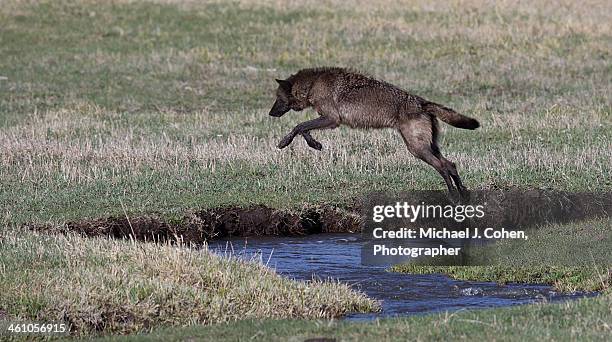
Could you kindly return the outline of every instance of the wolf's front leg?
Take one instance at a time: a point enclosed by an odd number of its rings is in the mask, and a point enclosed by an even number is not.
[[[309,132],[302,132],[301,134],[304,138],[308,145],[309,146],[317,150],[321,150],[322,148],[322,144],[317,141],[311,136]],[[278,146],[281,149],[287,146],[292,142],[295,137],[296,136],[290,133],[282,139]]]
[[[279,143],[277,146],[280,149],[282,149],[289,145],[293,140],[295,137],[295,133],[294,135],[292,131],[291,133],[287,134]]]
[[[313,138],[309,132],[305,132],[301,134],[305,140],[310,147],[317,150],[322,150],[322,144],[317,141]]]
[[[281,149],[289,145],[298,134],[303,135],[307,142],[309,146],[318,150],[322,148],[322,145],[312,138],[308,132],[311,130],[317,129],[334,128],[339,125],[332,119],[328,117],[323,116],[316,119],[310,120],[299,124],[288,134],[279,142],[278,147]]]

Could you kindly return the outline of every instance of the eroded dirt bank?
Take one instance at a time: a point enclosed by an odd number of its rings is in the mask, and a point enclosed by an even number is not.
[[[260,205],[245,207],[232,206],[200,210],[192,210],[179,217],[170,218],[160,214],[118,216],[85,220],[71,221],[59,226],[48,224],[27,224],[28,229],[53,233],[76,232],[89,236],[110,236],[116,238],[133,238],[144,241],[176,241],[180,239],[187,243],[200,243],[207,240],[231,237],[254,236],[296,236],[323,233],[361,233],[364,222],[362,208],[368,208],[375,203],[394,203],[401,198],[412,203],[445,203],[448,194],[438,191],[415,192],[403,193],[398,197],[385,194],[367,197],[367,201],[355,200],[348,208],[342,209],[328,204],[318,205],[306,205],[299,210],[276,209]],[[472,192],[471,204],[486,204],[486,215],[477,222],[482,226],[522,227],[526,228],[540,224],[564,223],[596,217],[608,217],[612,209],[612,193],[574,193],[532,189],[525,190],[511,189],[500,191],[478,191]]]
[[[358,210],[346,210],[330,206],[321,206],[306,208],[300,211],[275,209],[264,206],[252,206],[247,208],[233,207],[227,207],[190,212],[179,219],[170,220],[164,218],[160,215],[126,216],[74,221],[68,222],[60,226],[41,224],[30,224],[26,226],[30,229],[52,233],[77,232],[87,236],[110,236],[116,238],[128,238],[132,236],[137,240],[146,241],[175,241],[180,238],[185,243],[200,243],[207,240],[229,237],[254,236],[295,236],[322,233],[352,233],[361,231],[361,224]]]

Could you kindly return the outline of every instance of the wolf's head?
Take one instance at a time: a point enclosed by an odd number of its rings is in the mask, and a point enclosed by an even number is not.
[[[300,111],[306,107],[304,100],[301,100],[295,97],[292,91],[293,91],[294,85],[292,81],[288,80],[282,80],[276,79],[277,84],[278,82],[278,87],[276,91],[276,99],[271,110],[270,111],[269,115],[276,117],[280,117],[286,113],[290,110]]]

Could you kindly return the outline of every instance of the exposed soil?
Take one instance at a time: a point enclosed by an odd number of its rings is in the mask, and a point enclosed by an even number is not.
[[[28,228],[38,231],[55,233],[78,232],[86,236],[110,236],[116,238],[133,238],[143,241],[175,241],[179,239],[187,243],[200,243],[207,240],[230,237],[253,236],[296,236],[323,233],[352,233],[361,231],[361,221],[357,210],[349,211],[330,206],[315,207],[307,208],[301,211],[280,210],[262,206],[253,206],[245,208],[230,207],[202,210],[189,213],[179,220],[168,221],[155,214],[132,217],[126,216],[74,221],[68,222],[61,226],[56,226],[44,224],[29,224]]]
[[[362,231],[365,221],[362,217],[362,208],[370,208],[376,203],[395,203],[398,199],[407,200],[411,203],[443,203],[448,200],[446,192],[437,191],[416,191],[392,196],[384,193],[369,196],[363,200],[355,200],[348,210],[329,205],[307,206],[300,210],[276,209],[260,205],[243,208],[233,206],[189,212],[179,219],[164,219],[162,215],[121,216],[68,222],[61,226],[46,224],[29,224],[28,228],[39,231],[55,233],[78,232],[88,236],[110,236],[116,238],[133,238],[143,241],[174,241],[181,240],[186,243],[197,243],[221,238],[251,236],[296,236],[323,233],[356,233]],[[612,193],[572,193],[541,190],[527,190],[511,189],[499,191],[477,191],[472,193],[472,203],[487,203],[487,215],[479,221],[480,226],[497,227],[527,227],[545,223],[563,223],[597,217],[607,217],[612,210]],[[436,220],[429,220],[430,225]]]

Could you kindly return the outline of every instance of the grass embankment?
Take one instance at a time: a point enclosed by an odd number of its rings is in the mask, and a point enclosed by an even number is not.
[[[501,283],[518,282],[552,284],[557,290],[566,292],[583,291],[607,291],[612,283],[612,265],[608,264],[612,247],[612,221],[609,217],[565,224],[555,224],[543,225],[536,229],[529,230],[528,240],[502,240],[490,245],[477,247],[469,250],[476,264],[484,264],[491,266],[426,266],[415,264],[403,264],[392,267],[390,271],[421,274],[443,273],[458,279],[484,281],[493,281]],[[486,260],[486,262],[478,263],[477,260]]]
[[[457,279],[477,281],[489,281],[501,283],[528,283],[549,284],[558,290],[565,292],[588,291],[599,291],[609,289],[612,276],[609,267],[604,266],[580,267],[554,266],[537,266],[523,267],[525,266],[515,266],[428,266],[402,265],[394,266],[390,271],[418,274],[442,273]]]
[[[609,1],[516,3],[473,0],[432,4],[424,1],[392,2],[380,7],[373,2],[266,2],[116,1],[112,2],[4,0],[0,12],[0,219],[9,232],[29,222],[59,224],[74,220],[145,215],[154,212],[172,219],[194,209],[261,204],[274,208],[301,208],[305,203],[342,205],[370,190],[444,189],[437,174],[427,165],[410,157],[396,131],[365,132],[342,129],[313,133],[325,145],[321,153],[308,148],[299,138],[289,150],[276,151],[276,142],[297,123],[313,117],[312,111],[290,114],[275,120],[267,116],[275,86],[274,78],[284,77],[303,67],[319,65],[353,66],[479,119],[483,127],[475,132],[446,128],[440,146],[447,157],[457,162],[462,177],[469,188],[537,187],[571,191],[610,191],[612,152],[611,10]],[[597,335],[610,320],[599,308],[610,304],[608,296],[561,306],[526,307],[494,312],[539,337],[572,336],[577,333]],[[28,312],[32,316],[42,314],[40,303],[53,303],[43,308],[75,303],[72,293],[42,296],[33,304],[7,295],[28,287],[41,288],[58,277],[40,268],[40,275],[24,273],[13,280],[3,277],[2,300],[12,303],[10,314]],[[382,334],[399,326],[399,336],[409,336],[413,320],[431,321],[426,337],[447,332],[443,318],[435,316],[380,323],[390,329],[346,324],[337,329],[347,335]],[[52,259],[80,272],[99,276],[90,286],[114,280],[112,263],[104,263],[106,250],[98,250],[97,258]],[[453,320],[451,326],[498,339],[518,333],[482,315],[483,324]],[[269,334],[276,329],[288,334],[296,326],[327,330],[311,323],[297,322],[284,324],[264,323],[262,333],[247,329],[248,323],[202,331]],[[70,243],[35,244],[38,236],[22,233],[34,248],[24,254],[65,255],[58,247],[71,251]],[[97,245],[124,246],[126,255],[159,247],[94,240]],[[80,286],[81,282],[66,273],[65,287]],[[23,250],[13,243],[6,251],[13,260],[23,260],[11,250]],[[124,266],[137,272],[139,265],[128,258]],[[95,243],[75,238],[77,242],[95,250]],[[128,293],[122,282],[111,293]],[[3,264],[2,272],[18,272]],[[212,295],[216,288],[201,290]]]
[[[0,307],[10,320],[23,319],[38,322],[62,321],[71,325],[73,334],[79,335],[97,333],[126,333],[149,330],[155,327],[229,322],[244,319],[281,318],[333,318],[352,311],[364,312],[377,310],[378,303],[352,290],[347,285],[330,282],[299,282],[283,278],[256,260],[248,262],[219,257],[204,249],[95,238],[89,239],[76,236],[54,236],[16,231],[0,234]]]

